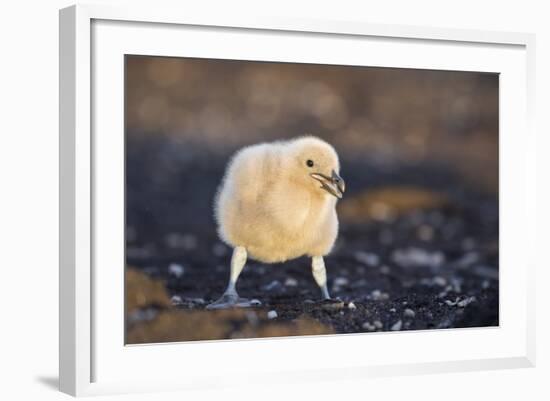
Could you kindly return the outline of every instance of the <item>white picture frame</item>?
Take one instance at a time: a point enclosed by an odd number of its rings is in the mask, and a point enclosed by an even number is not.
[[[244,383],[243,374],[258,385],[269,381],[318,380],[409,374],[535,366],[534,312],[534,260],[530,260],[536,213],[529,203],[535,192],[534,133],[532,128],[535,38],[532,34],[369,24],[355,21],[325,21],[251,17],[236,19],[151,8],[114,8],[107,6],[79,5],[60,10],[60,390],[73,395],[86,395],[215,387]],[[375,55],[368,65],[418,68],[465,69],[499,72],[503,78],[501,96],[501,257],[501,325],[497,328],[443,330],[399,333],[168,344],[125,347],[119,333],[122,325],[122,275],[117,269],[123,269],[121,227],[107,230],[107,224],[115,225],[124,209],[120,201],[123,165],[121,119],[120,55],[126,52],[160,55],[189,55],[296,61],[299,56],[310,62],[325,62],[330,57],[353,58],[348,48],[369,42]],[[221,354],[240,359],[232,372],[221,368],[209,372],[199,369],[174,372],[168,359],[185,354],[200,365],[200,358],[210,359]],[[331,54],[321,57],[314,52],[298,56],[291,46],[282,46],[284,38],[307,42],[322,38],[328,43],[335,38],[341,41]],[[223,50],[215,44],[221,36],[232,41],[257,35],[272,46],[260,48],[253,39],[233,48],[226,43]],[[192,27],[201,46],[185,48],[177,45],[177,35],[187,35],[186,27]],[[287,349],[297,357],[296,365],[288,368],[276,356]],[[111,271],[95,271],[109,259],[121,264]],[[99,81],[113,89],[113,96],[104,97]],[[109,143],[93,134],[106,131],[113,132]],[[102,202],[101,195],[113,190],[115,202]],[[268,369],[261,361],[271,357],[272,367]],[[354,58],[348,62],[363,65],[364,60]],[[165,369],[159,368],[158,360],[167,361]],[[392,46],[400,46],[401,52],[391,52]],[[410,48],[417,57],[405,56]],[[101,299],[93,296],[100,286]],[[117,305],[108,313],[106,304]],[[461,65],[457,60],[462,53],[465,57]]]

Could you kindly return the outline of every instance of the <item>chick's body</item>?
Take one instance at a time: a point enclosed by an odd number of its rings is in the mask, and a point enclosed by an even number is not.
[[[335,207],[337,198],[319,189],[319,183],[309,177],[308,173],[317,167],[330,162],[334,168],[339,169],[337,155],[333,148],[325,142],[313,137],[306,137],[288,141],[259,144],[242,149],[234,156],[229,165],[215,201],[215,214],[218,225],[218,232],[223,241],[233,247],[242,246],[248,251],[249,256],[261,262],[269,263],[282,262],[302,256],[323,256],[329,253],[337,237],[338,223]],[[306,162],[315,157],[318,166],[307,167]]]

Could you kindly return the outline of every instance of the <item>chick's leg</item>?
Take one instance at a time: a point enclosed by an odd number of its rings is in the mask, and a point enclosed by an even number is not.
[[[320,288],[324,299],[331,299],[328,291],[326,270],[323,257],[321,256],[313,256],[312,259],[312,273],[314,278],[316,282]]]
[[[245,247],[239,246],[234,249],[231,261],[231,268],[229,281],[226,289],[221,298],[207,306],[207,309],[223,309],[233,307],[247,307],[259,305],[261,304],[258,300],[248,300],[239,296],[236,290],[236,284],[239,276],[246,263],[247,257],[247,253]]]

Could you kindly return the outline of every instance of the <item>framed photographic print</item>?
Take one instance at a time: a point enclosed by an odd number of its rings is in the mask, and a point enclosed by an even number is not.
[[[368,23],[259,18],[238,20],[149,9],[114,9],[102,6],[73,6],[60,12],[60,244],[60,388],[73,395],[202,388],[254,382],[307,380],[530,366],[534,364],[534,290],[530,254],[535,213],[529,202],[534,190],[532,152],[535,137],[531,130],[534,36],[527,34],[373,25]]]

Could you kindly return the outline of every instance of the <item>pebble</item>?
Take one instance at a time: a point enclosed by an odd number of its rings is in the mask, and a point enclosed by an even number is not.
[[[296,287],[298,285],[298,281],[295,279],[291,277],[288,277],[285,281],[284,285],[288,287]]]
[[[349,302],[348,304],[348,308],[352,310],[353,310],[357,309],[356,305],[352,302]]]
[[[410,309],[411,308],[406,308],[403,313],[404,316],[406,317],[413,318],[415,317],[415,313],[414,310]]]
[[[377,266],[379,264],[380,260],[379,256],[373,253],[366,252],[362,251],[357,251],[355,255],[356,260],[368,266],[373,267]]]
[[[336,287],[345,286],[349,284],[349,280],[345,277],[338,277],[334,279],[334,286]]]
[[[278,280],[274,280],[268,284],[261,287],[263,291],[272,291],[281,287],[282,287],[281,283]]]
[[[169,273],[177,278],[181,277],[184,274],[185,270],[183,266],[179,264],[175,263],[173,263],[168,266],[168,271]]]
[[[186,298],[186,301],[188,301],[195,304],[203,305],[207,302],[202,298]]]
[[[389,298],[389,294],[383,292],[377,289],[371,292],[371,296],[373,300],[378,300],[376,301],[384,300],[388,300]]]
[[[447,300],[445,300],[445,304],[447,304],[449,306],[454,306],[458,303],[458,299],[460,298],[456,298],[455,301]]]
[[[267,314],[267,318],[271,320],[272,319],[274,319],[278,317],[278,315],[276,311],[274,310],[270,310]]]
[[[462,300],[457,303],[457,306],[464,308],[465,307],[471,303],[476,301],[476,298],[473,296],[469,297],[468,297]]]
[[[182,298],[178,295],[173,295],[171,299],[171,303],[174,305],[179,305],[183,303]]]
[[[454,263],[457,267],[461,268],[465,268],[470,266],[478,262],[480,258],[477,252],[468,252],[461,257]]]
[[[261,306],[262,304],[260,300],[256,299],[252,299],[251,301],[250,299],[250,305],[253,306]]]
[[[447,280],[443,277],[439,276],[434,276],[432,280],[433,284],[444,287],[447,283]]]
[[[402,322],[403,321],[399,320],[391,326],[390,330],[394,331],[398,331],[402,329]]]
[[[365,322],[362,324],[362,328],[365,330],[370,331],[374,331],[376,330],[376,326],[375,325],[370,323],[371,322]]]
[[[383,327],[383,325],[381,321],[380,320],[376,320],[372,323],[374,324],[375,328],[380,329],[384,328]]]
[[[394,262],[403,267],[427,267],[436,268],[441,266],[445,262],[445,257],[443,253],[439,251],[431,252],[421,248],[411,247],[412,248],[400,249],[395,250],[392,254],[392,258]]]
[[[168,247],[175,249],[183,249],[187,251],[193,250],[197,247],[197,243],[198,243],[197,239],[194,235],[190,234],[171,233],[166,236],[165,240]]]

